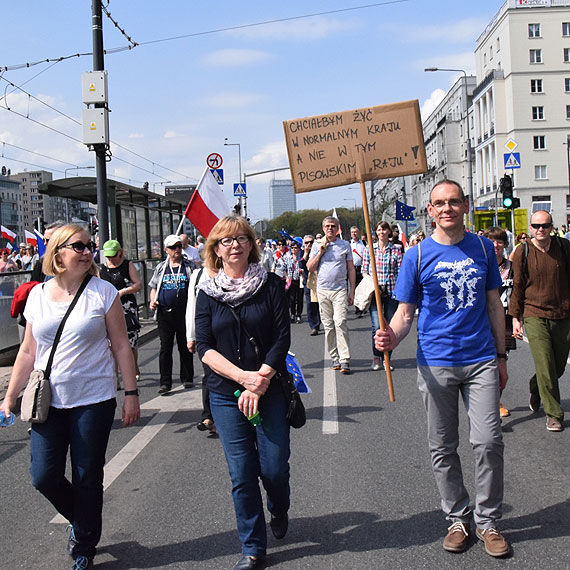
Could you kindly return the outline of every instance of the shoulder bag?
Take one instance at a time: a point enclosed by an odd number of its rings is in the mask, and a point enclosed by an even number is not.
[[[286,416],[290,426],[296,429],[303,427],[306,422],[306,411],[300,395],[294,381],[292,374],[289,372],[278,372],[273,376],[272,381],[278,381],[283,389],[288,405]],[[236,310],[232,307],[228,305],[239,326],[242,327],[250,343],[253,347],[259,361],[261,361],[258,344],[256,340],[242,323]]]
[[[87,275],[83,281],[62,320],[57,330],[45,370],[33,370],[30,375],[28,383],[24,391],[21,403],[21,420],[33,423],[42,423],[46,421],[48,415],[52,397],[51,394],[51,387],[49,379],[56,349],[63,331],[64,325],[68,317],[78,301],[83,291],[91,278],[91,275]]]

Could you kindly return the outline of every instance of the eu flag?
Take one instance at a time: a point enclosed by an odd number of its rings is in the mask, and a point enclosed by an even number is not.
[[[414,220],[414,216],[413,212],[416,208],[407,205],[397,199],[396,204],[396,220],[410,221]]]
[[[312,393],[311,389],[307,385],[301,370],[300,364],[293,353],[288,352],[286,359],[287,370],[293,375],[295,385],[299,393]]]

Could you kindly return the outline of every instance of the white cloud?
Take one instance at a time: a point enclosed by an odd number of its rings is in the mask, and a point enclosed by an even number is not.
[[[257,103],[263,98],[257,93],[253,93],[229,91],[230,92],[220,93],[207,97],[205,103],[218,108],[243,108]]]
[[[480,18],[473,18],[452,22],[439,22],[435,25],[391,25],[385,28],[392,34],[405,39],[406,43],[423,43],[432,42],[437,45],[446,44],[462,44],[475,42],[488,23],[487,20]]]
[[[263,51],[247,49],[224,49],[222,50],[214,51],[204,57],[204,62],[209,66],[229,66],[233,67],[240,66],[247,66],[257,64],[271,59],[273,56]]]
[[[141,133],[132,133],[128,135],[129,140],[130,139],[140,139],[144,138],[145,135]]]
[[[167,139],[172,138],[177,138],[184,137],[185,135],[181,133],[179,133],[173,130],[168,130],[164,132],[163,138]]]
[[[422,120],[426,120],[429,116],[441,102],[447,93],[441,89],[436,89],[431,93],[430,98],[425,101],[424,102],[421,107],[421,114]]]
[[[288,159],[286,147],[284,140],[267,144],[254,154],[251,159],[245,162],[244,166],[244,170],[248,173],[258,172],[272,169],[273,168],[280,168],[288,166]],[[257,176],[253,179],[257,183],[270,181],[274,175],[278,178],[289,178],[290,176],[286,170]]]
[[[279,22],[257,26],[253,26],[235,31],[236,35],[244,38],[257,40],[261,39],[282,40],[319,40],[339,33],[356,29],[361,27],[361,23],[357,20],[345,18],[341,20],[322,16],[315,16],[315,17]]]

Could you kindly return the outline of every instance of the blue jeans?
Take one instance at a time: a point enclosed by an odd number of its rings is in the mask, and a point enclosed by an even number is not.
[[[236,396],[210,392],[210,403],[213,416],[224,450],[232,483],[232,492],[239,536],[242,546],[242,554],[252,556],[264,556],[267,548],[267,538],[263,503],[259,482],[259,476],[267,493],[267,506],[271,514],[278,517],[286,515],[290,506],[289,467],[290,446],[289,425],[286,418],[287,404],[283,390],[278,386],[274,386],[260,399],[260,412],[263,421],[256,429],[239,410]]]
[[[373,297],[369,310],[371,319],[372,329],[372,341],[373,355],[376,357],[382,357],[383,353],[379,351],[375,348],[374,337],[375,333],[379,328],[379,320],[375,297]],[[384,317],[386,324],[389,324],[397,309],[399,304],[397,300],[396,300],[391,297],[382,299],[382,308]],[[389,357],[391,357],[392,351],[389,351]]]
[[[96,555],[96,546],[101,538],[102,524],[103,488],[103,470],[105,462],[105,454],[116,407],[116,399],[111,399],[100,403],[67,409],[50,408],[47,420],[42,424],[32,424],[31,441],[31,465],[30,470],[33,486],[41,492],[54,506],[61,515],[72,523],[77,543],[73,550],[73,558],[83,555],[92,558]],[[66,462],[68,449],[70,450],[72,474],[71,482],[65,476]]]

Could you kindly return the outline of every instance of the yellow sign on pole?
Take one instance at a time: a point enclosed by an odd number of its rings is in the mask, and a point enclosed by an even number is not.
[[[421,120],[418,100],[408,101],[317,116],[284,121],[285,136],[294,188],[296,193],[308,192],[353,183],[425,172],[427,167]]]

